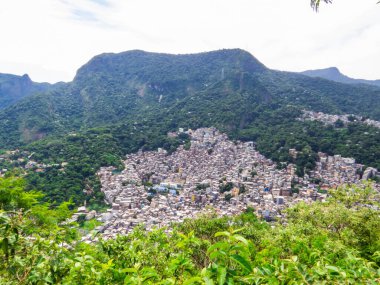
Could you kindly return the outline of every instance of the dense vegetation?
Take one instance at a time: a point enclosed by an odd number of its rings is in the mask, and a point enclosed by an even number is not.
[[[177,225],[168,233],[162,228],[147,233],[141,226],[129,235],[106,241],[102,240],[91,245],[79,242],[80,232],[78,225],[61,222],[70,214],[69,205],[64,204],[52,211],[47,204],[38,203],[39,192],[27,193],[22,191],[23,180],[12,177],[0,179],[1,196],[0,207],[0,284],[318,284],[378,284],[380,280],[380,218],[378,210],[379,193],[373,191],[370,186],[360,187],[356,186],[344,187],[330,192],[331,196],[327,202],[316,202],[310,205],[301,203],[287,210],[287,223],[268,224],[257,218],[251,210],[237,217],[224,217],[206,216]]]
[[[66,84],[61,84],[45,94],[30,96],[0,112],[0,148],[17,147],[47,136],[65,134],[102,126],[108,126],[121,123],[130,124],[143,122],[143,118],[170,117],[175,116],[195,127],[199,120],[218,123],[228,129],[235,128],[241,129],[254,122],[256,108],[270,112],[289,105],[329,113],[353,113],[380,120],[380,89],[369,86],[353,86],[305,76],[298,74],[269,70],[249,53],[236,49],[188,55],[175,55],[148,53],[141,51],[131,51],[118,54],[105,54],[97,56],[79,70],[73,82]],[[172,127],[178,127],[177,121],[172,121]]]

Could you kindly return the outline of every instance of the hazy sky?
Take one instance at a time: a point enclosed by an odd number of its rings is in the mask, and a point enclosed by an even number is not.
[[[190,53],[227,48],[241,48],[250,52],[268,67],[281,70],[295,71],[336,66],[344,73],[354,78],[380,79],[380,5],[376,5],[377,0],[334,0],[334,4],[322,6],[319,13],[313,12],[309,5],[310,0],[32,0],[0,0],[0,72],[18,74],[28,73],[34,81],[46,81],[51,82],[72,80],[78,68],[100,52],[119,52],[134,49],[172,53]]]

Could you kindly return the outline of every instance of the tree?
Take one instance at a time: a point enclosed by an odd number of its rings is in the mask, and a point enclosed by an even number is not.
[[[11,176],[4,178],[0,177],[0,210],[6,210],[6,211],[22,209],[27,210],[31,208],[34,205],[38,203],[38,199],[43,197],[42,193],[34,191],[26,192],[24,191],[25,185],[25,180],[21,178]]]
[[[318,11],[319,7],[321,2],[324,2],[328,4],[333,2],[331,1],[333,0],[311,0],[311,5],[314,10]],[[377,3],[378,5],[380,2],[379,0]]]
[[[311,5],[314,10],[318,11],[318,10],[321,0],[311,0]],[[323,2],[328,3],[332,3],[332,0],[322,0]]]
[[[334,124],[335,127],[338,128],[343,128],[344,126],[344,122],[342,120],[338,119]]]

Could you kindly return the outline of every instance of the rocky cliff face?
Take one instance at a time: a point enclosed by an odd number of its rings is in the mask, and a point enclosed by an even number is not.
[[[367,180],[373,178],[377,176],[378,177],[380,177],[380,173],[377,169],[370,167],[368,167],[364,172],[362,178],[363,180]]]

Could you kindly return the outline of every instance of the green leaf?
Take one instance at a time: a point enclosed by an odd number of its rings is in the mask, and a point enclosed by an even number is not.
[[[244,230],[245,228],[244,226],[243,228],[237,229],[231,232],[234,234],[235,234]]]
[[[239,255],[235,254],[234,254],[229,257],[238,263],[243,267],[249,272],[252,272],[252,268],[249,262],[243,257]]]
[[[210,255],[209,255],[212,260],[222,256],[225,257],[227,256],[227,253],[225,251],[221,250],[217,251],[212,252]]]
[[[326,274],[325,270],[321,269],[316,269],[313,271],[317,273],[317,274],[322,276]]]
[[[137,271],[137,269],[135,268],[124,268],[126,269],[122,269],[121,272],[126,273],[136,273]]]
[[[198,277],[195,277],[191,278],[187,280],[182,284],[184,285],[190,285],[200,283],[202,283],[202,278]]]
[[[248,241],[243,237],[239,235],[234,235],[234,239],[239,241],[243,243],[247,246],[248,246]]]
[[[225,267],[218,267],[217,270],[217,280],[219,285],[223,285],[224,284],[226,279],[227,271]]]
[[[215,235],[215,237],[223,236],[230,237],[231,235],[232,234],[227,231],[222,231],[224,232],[217,232]]]
[[[215,251],[213,250],[218,250],[224,248],[228,246],[228,244],[224,242],[218,242],[210,246],[207,250],[208,253]]]
[[[227,283],[229,285],[234,285],[235,284],[233,278],[229,277],[231,278],[228,278]]]
[[[205,283],[205,285],[214,285],[213,279],[212,281],[209,277],[205,276],[204,278],[203,276],[203,279]]]
[[[338,272],[340,272],[339,268],[338,268],[334,266],[326,265],[325,267],[330,270],[334,272],[340,273]]]
[[[8,255],[8,246],[9,244],[8,239],[7,237],[3,239],[2,243],[2,247],[3,251],[6,256]]]

